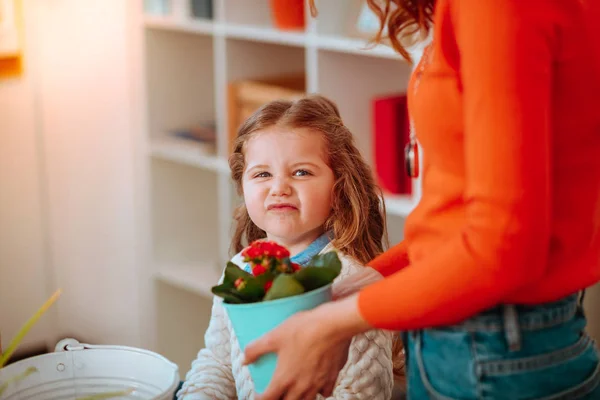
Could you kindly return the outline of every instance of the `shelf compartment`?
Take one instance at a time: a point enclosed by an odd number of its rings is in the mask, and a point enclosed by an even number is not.
[[[376,32],[375,30],[367,32],[363,32],[357,28],[357,22],[363,6],[367,6],[365,0],[318,0],[316,4],[318,15],[316,19],[316,30],[318,35],[363,39],[372,37],[371,32]]]
[[[318,59],[319,63],[318,92],[331,99],[338,105],[343,121],[355,137],[356,143],[362,154],[366,158],[370,165],[374,165],[372,150],[373,135],[372,102],[376,97],[405,92],[411,70],[407,63],[396,60],[369,57],[328,51],[319,51]]]
[[[156,279],[169,284],[175,287],[187,290],[204,297],[211,299],[214,297],[210,289],[217,284],[221,276],[221,274],[215,265],[208,263],[192,265],[191,264],[183,265],[165,265],[159,266],[158,270],[155,275]]]
[[[306,89],[305,60],[305,52],[303,48],[274,44],[261,43],[234,39],[228,39],[227,44],[227,57],[230,61],[227,66],[226,77],[228,89],[227,97],[228,109],[228,145],[231,150],[231,144],[237,133],[238,126],[259,106],[275,98],[290,98],[303,95]]]
[[[183,21],[189,19],[208,21],[212,20],[214,12],[213,0],[144,0],[144,16],[161,17],[165,17],[179,21]]]
[[[191,33],[162,30],[146,29],[146,66],[148,109],[148,126],[150,138],[159,137],[168,131],[187,129],[199,124],[211,123],[215,121],[213,58],[213,43],[212,36],[196,35]]]
[[[375,173],[373,99],[395,94],[405,93],[411,71],[410,66],[403,61],[383,58],[378,58],[320,50],[318,54],[319,69],[318,82],[318,92],[331,99],[338,105],[342,119],[354,136],[356,145]],[[413,195],[401,195],[385,196],[387,211],[391,215],[407,216],[414,207],[415,193],[415,182],[413,182]]]
[[[302,28],[286,30],[277,29],[272,9],[272,0],[254,0],[250,1],[244,0],[224,0],[224,22],[233,25],[240,25],[271,28],[283,33],[300,33],[305,31]],[[291,4],[286,6],[289,11]]]
[[[202,145],[189,140],[179,139],[164,135],[152,139],[150,143],[150,154],[154,157],[195,167],[226,173],[230,172],[227,158],[216,156],[213,149],[212,154]]]
[[[301,98],[305,95],[306,81],[304,74],[270,79],[242,80],[233,81],[228,84],[228,118],[230,128],[229,132],[228,143],[229,150],[233,152],[233,145],[239,128],[244,122],[248,118],[258,109],[265,104],[275,100],[296,100]]]
[[[219,227],[218,218],[219,200],[217,195],[218,189],[218,174],[211,171],[160,159],[152,158],[151,163],[151,211],[153,260],[156,265],[195,265],[201,263],[217,263],[220,257],[219,252]]]
[[[224,0],[224,20],[227,24],[244,25],[266,27],[273,27],[269,0],[254,0],[250,1],[244,0]]]
[[[178,365],[180,378],[184,378],[188,371],[199,350],[205,347],[204,334],[209,325],[212,305],[212,300],[195,294],[189,290],[185,290],[157,279],[154,286],[156,295],[155,302],[151,306],[156,307],[156,324],[154,328],[157,338],[156,351]]]
[[[395,52],[388,39],[382,44],[371,44],[370,42],[375,36],[379,29],[379,20],[369,9],[364,0],[322,0],[316,2],[318,13],[316,20],[316,45],[318,49],[363,55],[373,57],[378,57],[394,59],[402,59],[401,55]],[[364,10],[367,18],[361,18],[361,29],[358,23],[360,15]]]
[[[304,74],[305,68],[305,49],[296,47],[278,44],[256,42],[244,39],[227,39],[227,81],[246,79],[252,79],[271,78],[275,76],[283,76]]]

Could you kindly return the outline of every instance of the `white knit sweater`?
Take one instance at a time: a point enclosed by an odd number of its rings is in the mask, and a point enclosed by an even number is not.
[[[247,367],[242,365],[243,355],[229,319],[222,304],[222,299],[214,296],[211,319],[205,335],[205,348],[200,350],[187,375],[183,387],[177,394],[178,400],[228,400],[233,399],[254,400],[253,383]],[[341,371],[333,395],[327,399],[344,400],[356,399],[385,400],[390,399],[393,386],[392,355],[392,333],[385,331],[373,330],[353,337],[347,362]],[[364,267],[355,260],[337,251],[342,263],[342,271],[334,283],[358,271]],[[238,254],[231,261],[243,268],[242,257]],[[330,252],[334,248],[329,244],[320,253]],[[324,399],[319,394],[318,399]]]

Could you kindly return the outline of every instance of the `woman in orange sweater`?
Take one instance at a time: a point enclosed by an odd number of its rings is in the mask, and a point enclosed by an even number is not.
[[[426,50],[408,85],[409,106],[420,148],[424,151],[422,200],[406,221],[405,240],[369,264],[386,277],[355,294],[293,317],[246,350],[247,363],[268,352],[278,352],[279,361],[273,381],[261,399],[311,399],[318,393],[328,395],[346,359],[347,343],[353,335],[375,328],[404,331],[408,366],[408,390],[410,399],[600,399],[600,370],[597,350],[584,330],[586,322],[578,297],[585,288],[600,280],[600,16],[598,0],[387,0],[380,6],[369,0],[387,26],[394,48],[409,58],[398,39],[408,34],[427,30],[433,21],[433,42]]]

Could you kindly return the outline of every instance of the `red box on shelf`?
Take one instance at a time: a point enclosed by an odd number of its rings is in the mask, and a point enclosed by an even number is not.
[[[404,149],[410,138],[410,126],[407,105],[407,98],[405,93],[377,98],[372,101],[373,123],[373,147],[376,178],[383,191],[390,194],[412,194],[412,183],[405,170]]]

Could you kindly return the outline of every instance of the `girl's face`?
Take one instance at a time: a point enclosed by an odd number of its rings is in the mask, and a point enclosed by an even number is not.
[[[330,215],[332,199],[332,191],[335,180],[333,170],[326,164],[326,144],[321,133],[303,129],[290,129],[274,126],[253,134],[246,144],[245,151],[245,168],[242,180],[244,199],[250,218],[257,226],[266,232],[269,240],[273,240],[287,247],[295,255],[324,232],[324,224]]]

